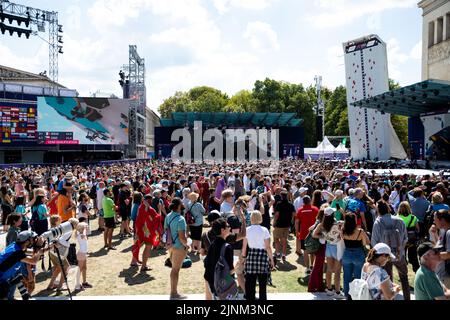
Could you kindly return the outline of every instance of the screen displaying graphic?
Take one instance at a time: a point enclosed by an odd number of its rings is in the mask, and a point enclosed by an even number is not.
[[[128,117],[129,105],[129,101],[121,99],[97,98],[50,97],[38,97],[38,124],[37,128],[39,132],[38,144],[105,144],[109,145],[128,144],[128,133],[129,121]]]
[[[0,121],[1,125],[0,144],[10,145],[27,143],[28,142],[35,142],[37,133],[36,112],[36,106],[27,105],[22,105],[8,106],[4,103],[0,103]]]

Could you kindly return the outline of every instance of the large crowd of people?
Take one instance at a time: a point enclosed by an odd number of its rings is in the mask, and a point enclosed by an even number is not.
[[[240,297],[255,301],[258,282],[260,300],[267,300],[267,287],[272,281],[271,273],[286,261],[290,236],[295,238],[295,253],[303,259],[309,292],[324,292],[333,299],[359,299],[361,294],[355,291],[356,279],[365,280],[371,300],[394,299],[401,290],[404,299],[410,299],[409,275],[415,274],[414,293],[416,301],[450,297],[450,196],[448,179],[442,175],[427,175],[376,173],[376,165],[362,162],[282,160],[273,162],[211,164],[179,163],[148,160],[100,165],[77,165],[43,166],[0,169],[1,187],[0,192],[2,227],[6,235],[5,249],[0,253],[0,281],[3,297],[14,300],[16,285],[11,280],[20,273],[29,293],[33,293],[36,265],[45,251],[49,251],[53,270],[48,290],[65,291],[63,274],[67,273],[71,252],[71,242],[76,241],[78,268],[75,290],[85,290],[93,286],[88,282],[88,239],[91,232],[88,222],[94,215],[99,220],[99,231],[103,233],[104,250],[115,250],[111,239],[118,228],[121,239],[134,238],[129,264],[145,272],[150,272],[151,250],[166,250],[168,255],[166,263],[170,268],[170,299],[186,299],[185,295],[178,290],[178,278],[184,275],[180,268],[189,263],[189,254],[199,255],[204,263],[205,299],[233,299]],[[59,237],[55,245],[58,249],[58,256],[53,248],[36,247],[42,233],[76,217],[79,223],[76,229]],[[398,271],[400,284],[394,284],[393,267]],[[369,168],[368,172],[354,173],[359,168]]]

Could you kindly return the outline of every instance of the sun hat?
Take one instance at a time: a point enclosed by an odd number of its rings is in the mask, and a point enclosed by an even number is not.
[[[67,172],[65,175],[65,179],[70,181],[70,179],[71,181],[74,177],[72,172]]]
[[[324,214],[326,216],[330,216],[334,214],[336,210],[337,209],[335,209],[331,207],[327,207],[326,209],[325,207]]]
[[[376,254],[378,255],[387,254],[393,259],[397,259],[396,258],[394,254],[392,254],[391,249],[387,244],[383,243],[378,243],[372,248],[374,249]]]
[[[195,199],[192,201],[196,201],[198,199],[199,195],[198,193],[192,192],[190,193],[189,193],[187,197],[190,199]]]

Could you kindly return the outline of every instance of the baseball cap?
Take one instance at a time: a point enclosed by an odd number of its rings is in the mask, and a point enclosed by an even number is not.
[[[325,207],[324,214],[326,216],[330,216],[334,214],[336,210],[337,209],[335,209],[331,207],[327,207],[326,209]]]
[[[308,191],[308,188],[304,187],[302,187],[299,189],[299,193],[301,194],[304,193]]]
[[[34,238],[38,236],[37,233],[34,232],[29,230],[30,231],[23,231],[19,233],[16,239],[17,244],[18,243],[22,243],[30,239],[30,238]]]
[[[393,255],[390,248],[387,244],[383,243],[378,243],[372,248],[376,251],[374,252],[378,255],[387,254],[393,259],[396,259],[395,255]]]
[[[129,181],[124,181],[123,184],[127,186],[130,186],[131,184],[131,182]]]
[[[419,259],[430,250],[439,251],[439,248],[435,248],[431,242],[424,242],[419,245],[417,249],[417,252]]]
[[[211,223],[216,220],[220,218],[221,216],[219,211],[217,210],[212,210],[209,214],[208,213],[207,220],[210,224]]]

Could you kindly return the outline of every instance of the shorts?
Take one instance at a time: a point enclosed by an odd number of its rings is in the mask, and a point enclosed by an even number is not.
[[[302,250],[306,250],[305,242],[304,238],[303,240],[300,240],[301,248]]]
[[[243,274],[244,272],[245,265],[244,260],[242,256],[242,250],[234,250],[233,253],[233,255],[238,257],[238,261],[235,266],[235,273],[238,275]]]
[[[131,218],[131,213],[127,211],[120,211],[120,215],[122,222],[125,221],[130,220]]]
[[[77,252],[77,260],[80,261],[85,261],[87,258],[87,254],[83,252]]]
[[[98,212],[99,217],[104,217],[104,214],[103,209],[100,209]]]
[[[57,266],[61,266],[57,253],[56,253],[53,251],[49,251],[49,256],[51,261],[53,265]],[[67,268],[69,265],[69,263],[66,257],[61,255],[61,260],[64,268]]]
[[[273,234],[274,240],[281,239],[287,239],[289,235],[289,228],[281,228],[275,227],[273,231]]]
[[[326,251],[325,256],[328,258],[332,258],[336,260],[338,260],[337,257],[337,245],[335,244],[331,244],[327,243],[326,246]]]
[[[105,227],[110,229],[114,229],[116,226],[114,217],[109,217],[111,218],[104,218],[105,223]]]
[[[190,227],[189,225],[190,232],[190,236],[192,240],[200,241],[201,239],[203,226],[202,225],[198,226],[195,226],[191,225]]]

